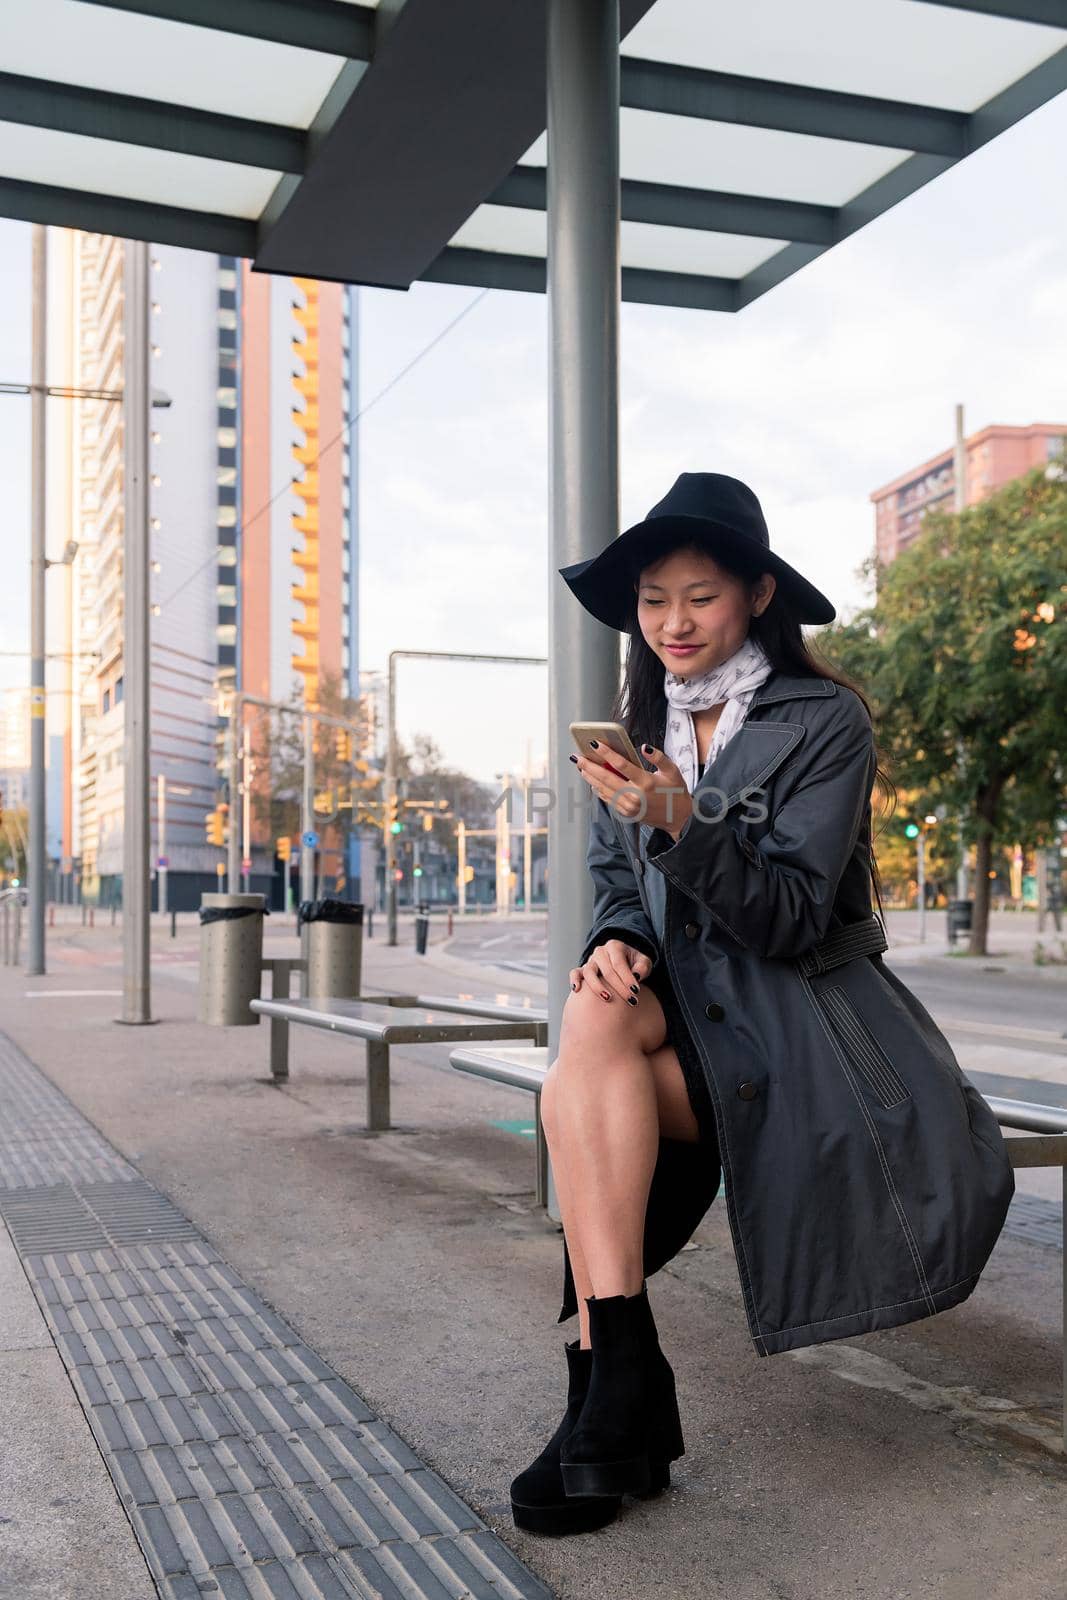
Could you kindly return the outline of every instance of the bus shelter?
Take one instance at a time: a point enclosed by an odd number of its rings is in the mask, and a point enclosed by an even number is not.
[[[128,238],[125,359],[126,655],[125,1022],[148,1021],[148,745],[147,240],[246,257],[258,271],[404,290],[421,280],[547,293],[550,349],[548,559],[550,787],[565,793],[571,718],[605,714],[619,681],[618,640],[573,602],[556,569],[591,556],[618,533],[618,332],[621,300],[736,313],[1067,87],[1067,9],[1061,0],[775,0],[742,7],[708,0],[230,0],[37,0],[7,18],[0,85],[0,215]],[[550,813],[549,1015],[554,1049],[568,977],[591,920],[584,816],[558,804]],[[34,718],[32,916],[43,931],[43,716]],[[43,638],[34,638],[33,686],[43,700]],[[43,545],[35,551],[35,583],[43,582]],[[43,374],[34,372],[34,403],[43,404]]]

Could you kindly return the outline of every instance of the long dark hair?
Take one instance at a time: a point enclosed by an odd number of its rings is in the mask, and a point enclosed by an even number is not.
[[[622,723],[636,748],[645,742],[656,745],[662,721],[665,701],[665,665],[645,641],[638,621],[636,592],[632,593],[627,625],[628,643],[623,679],[612,710],[612,719]],[[774,668],[795,675],[829,679],[856,692],[874,724],[870,703],[858,683],[831,662],[806,640],[785,586],[778,581],[773,596],[760,615],[751,616],[749,634],[766,653]],[[675,544],[668,539],[656,552],[655,560],[680,549],[711,555],[722,569],[751,584],[766,570],[756,558],[751,562],[733,552],[714,551],[688,536],[679,535]],[[876,738],[875,785],[881,788],[890,816],[897,803],[897,791]],[[866,840],[872,884],[879,909],[884,921],[882,887],[873,845],[872,830],[868,826]],[[647,558],[630,574],[636,584]]]

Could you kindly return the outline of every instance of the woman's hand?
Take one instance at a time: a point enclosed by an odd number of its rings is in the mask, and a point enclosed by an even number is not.
[[[661,750],[645,745],[644,754],[655,764],[652,772],[634,764],[603,743],[593,756],[572,756],[581,775],[599,797],[613,806],[623,821],[637,821],[663,829],[676,839],[692,813],[692,797],[678,768]]]
[[[570,970],[571,989],[577,993],[585,980],[608,1002],[616,995],[636,1006],[640,990],[640,982],[651,971],[653,963],[648,956],[618,939],[611,939],[594,948],[584,966]]]

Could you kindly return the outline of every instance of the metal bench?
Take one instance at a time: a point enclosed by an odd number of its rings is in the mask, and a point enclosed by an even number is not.
[[[307,963],[304,958],[273,958],[261,959],[261,970],[271,974],[271,1000],[290,999],[292,973],[306,973]],[[270,1015],[270,1060],[272,1076],[275,1081],[283,1081],[289,1077],[288,1058],[288,1020],[279,1015]],[[359,997],[371,1003],[409,1008],[421,1003],[412,995],[373,994]]]
[[[540,1095],[549,1064],[547,1043],[521,1046],[499,1047],[461,1047],[450,1052],[450,1063],[453,1068],[487,1080],[532,1092],[535,1098],[534,1113],[536,1159],[535,1178],[536,1204],[543,1207],[548,1204],[548,1151],[540,1116]]]
[[[366,1041],[367,1128],[376,1132],[390,1128],[390,1086],[389,1049],[393,1044],[532,1039],[541,1024],[535,1021],[512,1021],[483,1018],[395,1004],[400,997],[392,996],[383,1001],[277,998],[252,1000],[252,1011],[287,1025],[284,1058],[276,1058],[272,1038],[272,1076],[279,1082],[289,1078],[287,1026],[303,1025]]]

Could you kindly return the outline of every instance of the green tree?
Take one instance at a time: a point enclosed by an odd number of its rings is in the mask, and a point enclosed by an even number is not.
[[[891,761],[895,782],[924,798],[924,809],[944,808],[946,836],[960,815],[964,817],[962,845],[975,847],[974,910],[969,950],[974,956],[987,954],[989,875],[996,846],[1018,840],[1030,848],[1051,839],[1067,805],[1067,763],[1063,749],[1067,687],[1067,479],[1037,468],[961,514],[929,512],[917,540],[886,567],[867,566],[878,578],[877,604],[835,635],[829,651],[862,683],[874,706],[880,745]]]

